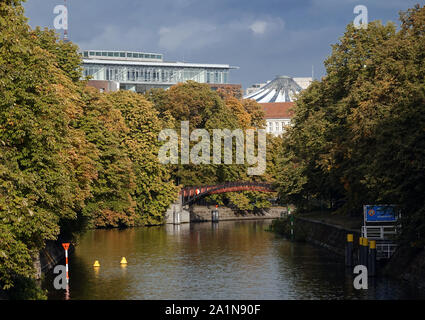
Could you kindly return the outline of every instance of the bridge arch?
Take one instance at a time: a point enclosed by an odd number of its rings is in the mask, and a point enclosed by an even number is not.
[[[217,194],[229,192],[248,191],[271,192],[275,192],[271,183],[259,182],[230,182],[216,185],[202,186],[198,186],[186,187],[181,190],[180,193],[182,200],[182,204],[185,205],[193,203],[202,198],[207,196],[211,194]]]

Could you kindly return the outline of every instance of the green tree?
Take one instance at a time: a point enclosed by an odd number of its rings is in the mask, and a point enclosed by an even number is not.
[[[132,162],[132,166],[135,176],[135,181],[136,187],[133,193],[134,200],[136,204],[135,213],[134,217],[137,225],[155,224],[159,224],[163,222],[163,215],[171,203],[177,199],[177,188],[174,184],[170,174],[170,166],[159,163],[158,158],[158,153],[160,146],[158,139],[159,132],[163,129],[172,126],[171,118],[160,119],[152,104],[145,99],[142,95],[128,91],[118,91],[107,95],[108,100],[122,113],[126,124],[129,128],[123,143],[127,153]]]
[[[84,154],[83,150],[88,152],[89,146],[83,135],[73,127],[73,119],[81,113],[81,106],[70,102],[76,94],[76,88],[70,76],[56,64],[57,58],[39,43],[36,36],[30,29],[24,16],[21,1],[0,1],[0,146],[0,284],[3,289],[10,289],[19,278],[30,278],[34,276],[32,261],[47,240],[55,240],[60,231],[60,225],[64,221],[77,219],[81,212],[90,193],[91,176],[76,176],[82,167],[89,168],[93,166],[91,159]]]
[[[82,97],[84,102],[84,114],[79,118],[78,127],[85,132],[87,139],[96,147],[96,151],[92,155],[96,163],[96,170],[97,176],[92,186],[92,198],[88,200],[84,211],[85,215],[95,227],[126,227],[135,225],[135,202],[132,196],[136,187],[133,165],[123,144],[129,131],[120,112],[106,97],[93,88],[88,87],[84,89]]]
[[[301,94],[296,103],[294,125],[284,137],[283,152],[280,162],[279,190],[283,198],[303,205],[310,204],[314,201],[327,200],[332,204],[342,199],[346,204],[338,211],[358,215],[362,214],[361,206],[366,203],[394,203],[401,206],[403,217],[403,231],[401,244],[423,248],[425,227],[424,178],[424,163],[425,120],[423,110],[425,103],[424,56],[425,38],[425,7],[418,5],[400,14],[401,27],[398,32],[392,22],[384,26],[379,22],[370,22],[367,29],[356,29],[350,24],[341,40],[333,46],[332,55],[324,62],[328,73],[321,81],[317,81]]]

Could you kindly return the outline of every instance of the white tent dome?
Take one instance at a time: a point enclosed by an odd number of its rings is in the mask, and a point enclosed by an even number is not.
[[[300,85],[292,78],[287,76],[279,76],[267,84],[259,90],[255,92],[243,97],[246,99],[251,99],[255,100],[260,103],[279,102],[292,102],[295,95],[299,93],[302,89]]]

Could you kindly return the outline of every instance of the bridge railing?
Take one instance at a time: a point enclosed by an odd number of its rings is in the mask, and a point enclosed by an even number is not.
[[[196,186],[186,187],[182,189],[180,193],[183,197],[183,203],[186,204],[190,202],[194,201],[208,194],[215,193],[223,189],[242,188],[247,187],[251,187],[255,188],[266,189],[264,191],[271,192],[273,188],[271,183],[263,182],[229,182],[224,184],[201,186]]]

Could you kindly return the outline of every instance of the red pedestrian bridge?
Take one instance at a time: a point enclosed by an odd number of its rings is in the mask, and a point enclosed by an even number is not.
[[[185,187],[181,189],[180,194],[182,198],[182,204],[185,205],[193,203],[202,198],[209,195],[213,194],[217,194],[229,192],[249,191],[270,192],[275,192],[271,183],[261,182],[230,182],[222,184],[203,186],[197,186]]]

